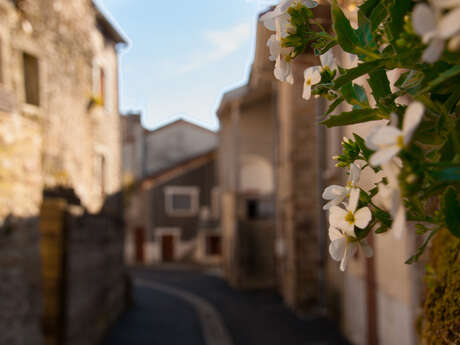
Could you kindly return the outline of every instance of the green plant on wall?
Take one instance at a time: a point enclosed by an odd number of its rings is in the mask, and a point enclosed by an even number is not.
[[[347,12],[335,1],[331,1],[332,33],[324,28],[312,10],[318,4],[311,0],[284,0],[261,18],[267,28],[275,32],[267,43],[270,50],[270,59],[275,62],[274,77],[283,82],[294,83],[291,60],[311,49],[320,57],[321,65],[306,68],[303,98],[325,97],[330,103],[321,123],[328,127],[345,126],[367,122],[375,122],[374,127],[365,139],[354,133],[353,138],[343,138],[343,152],[336,158],[337,166],[346,170],[349,177],[346,186],[333,185],[326,188],[322,197],[328,201],[323,208],[329,210],[330,255],[340,263],[341,270],[345,270],[349,259],[361,247],[366,256],[374,255],[365,238],[371,233],[379,234],[392,231],[397,241],[405,231],[414,231],[423,238],[423,244],[405,263],[410,264],[416,262],[432,239],[439,243],[451,236],[448,246],[437,245],[441,253],[435,257],[450,257],[435,264],[436,280],[457,279],[454,283],[458,292],[458,239],[460,235],[460,205],[458,198],[460,187],[460,106],[460,0],[415,1],[411,0],[366,0],[355,11],[356,23],[350,23]],[[428,329],[438,322],[440,314],[434,290],[429,290],[427,303],[434,307],[427,312]],[[360,173],[369,168],[380,178],[373,188],[364,190],[360,185]],[[354,62],[351,67],[340,66],[334,57],[333,50],[346,52]],[[430,344],[446,344],[459,342],[458,332],[453,342],[447,333],[442,334],[449,339],[427,338]],[[452,292],[450,303],[458,320],[460,309],[459,297]],[[390,71],[399,78],[392,84],[388,76]],[[459,327],[458,323],[447,327]]]

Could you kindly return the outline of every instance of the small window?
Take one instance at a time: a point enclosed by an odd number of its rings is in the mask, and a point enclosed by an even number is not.
[[[165,192],[166,214],[173,216],[192,216],[197,215],[199,207],[199,203],[198,199],[199,195],[199,189],[196,187],[166,187]]]
[[[93,90],[94,96],[99,104],[100,105],[104,105],[106,96],[105,93],[106,86],[106,82],[105,71],[103,67],[97,64],[94,64],[93,69]]]
[[[40,105],[40,101],[39,78],[39,63],[37,58],[27,53],[23,53],[23,71],[24,77],[25,99],[25,103],[33,105],[38,106]]]
[[[2,84],[4,83],[3,68],[3,49],[1,37],[0,38],[0,84]]]
[[[106,183],[105,179],[106,169],[106,160],[103,154],[97,154],[94,161],[94,172],[100,191],[101,195],[104,196],[106,191]]]

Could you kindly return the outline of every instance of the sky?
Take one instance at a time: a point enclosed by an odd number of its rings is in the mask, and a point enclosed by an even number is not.
[[[120,51],[120,107],[122,112],[135,111],[142,111],[144,126],[150,129],[156,128],[181,117],[214,130],[218,128],[218,121],[215,113],[223,93],[244,84],[247,80],[254,53],[257,14],[275,2],[268,0],[96,0],[98,4],[108,15],[129,39],[129,47]]]

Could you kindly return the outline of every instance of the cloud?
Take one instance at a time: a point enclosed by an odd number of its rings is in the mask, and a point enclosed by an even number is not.
[[[196,69],[207,63],[220,60],[225,57],[230,55],[236,51],[251,38],[251,26],[249,22],[241,23],[226,30],[208,31],[204,33],[204,37],[210,47],[204,51],[192,53],[188,64],[184,65],[179,68],[179,73],[186,73]]]

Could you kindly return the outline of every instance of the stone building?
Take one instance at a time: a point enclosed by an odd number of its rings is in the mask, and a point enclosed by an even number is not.
[[[149,263],[179,261],[189,261],[214,264],[220,261],[220,235],[218,219],[219,205],[216,184],[215,160],[216,133],[181,119],[152,131],[143,129],[138,115],[122,116],[123,127],[123,161],[125,180],[130,181],[126,186],[126,195],[127,205],[125,213],[126,227],[125,258],[128,263]]]
[[[220,123],[218,167],[221,196],[222,213],[221,217],[224,247],[224,267],[227,278],[232,285],[239,288],[268,287],[275,287],[275,260],[273,251],[275,235],[275,180],[274,171],[275,153],[276,91],[274,87],[273,72],[265,44],[271,34],[259,23],[257,33],[256,55],[248,84],[224,94],[217,112]]]
[[[18,301],[2,307],[0,318],[0,343],[17,344],[41,344],[39,319],[40,291],[39,222],[44,190],[73,190],[82,208],[94,213],[100,210],[107,196],[118,193],[121,186],[120,124],[118,106],[118,48],[127,43],[123,37],[90,0],[65,1],[61,0],[0,0],[0,223],[2,227],[0,235],[0,259],[2,287],[0,301]]]

